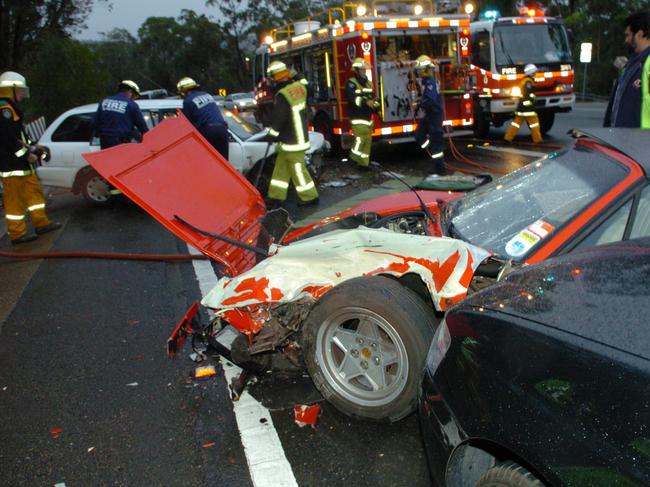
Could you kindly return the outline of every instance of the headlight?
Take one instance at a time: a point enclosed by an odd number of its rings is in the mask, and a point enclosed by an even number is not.
[[[427,362],[426,362],[428,371],[433,375],[442,361],[450,347],[451,343],[451,337],[446,323],[446,319],[442,319],[432,341],[427,357]]]

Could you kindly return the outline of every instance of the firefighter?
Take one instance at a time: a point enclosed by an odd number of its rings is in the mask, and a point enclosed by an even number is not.
[[[102,100],[99,105],[95,117],[95,131],[99,134],[101,150],[132,141],[134,128],[137,128],[142,135],[149,130],[139,107],[134,100],[139,96],[140,92],[138,85],[130,80],[122,80],[118,85],[118,93]]]
[[[315,184],[305,166],[305,152],[310,146],[307,130],[307,90],[304,84],[291,79],[291,73],[283,62],[273,61],[267,69],[267,74],[275,85],[275,93],[273,109],[271,116],[271,126],[266,140],[278,141],[276,162],[268,190],[268,197],[273,205],[286,200],[290,180],[294,184],[299,200],[298,206],[314,204],[318,202],[319,197]]]
[[[229,152],[228,130],[227,125],[212,95],[198,89],[199,85],[192,78],[184,77],[177,82],[177,90],[183,98],[183,105],[182,110],[184,114],[194,126],[227,161]]]
[[[33,144],[24,131],[22,111],[16,105],[29,96],[29,89],[23,76],[15,72],[8,71],[0,74],[0,175],[4,189],[3,200],[8,233],[12,244],[17,244],[33,241],[40,235],[60,228],[62,224],[48,220],[45,210],[45,199],[41,185],[36,175],[35,166],[41,156],[46,154],[46,148]],[[28,210],[35,233],[27,233],[25,220]]]
[[[419,122],[415,134],[415,140],[430,156],[434,162],[434,169],[437,174],[446,174],[446,169],[444,161],[442,122],[443,124],[443,113],[442,102],[437,81],[434,75],[434,63],[428,55],[420,55],[416,61],[415,68],[417,75],[421,78],[422,88],[422,95],[415,105],[415,112],[422,110],[425,114]]]
[[[354,141],[349,154],[349,158],[356,162],[358,168],[367,170],[369,166],[373,126],[372,113],[376,111],[379,105],[378,101],[373,98],[373,84],[366,76],[366,70],[371,68],[370,64],[361,58],[355,58],[352,64],[354,75],[347,81],[346,90],[349,117],[354,137]]]
[[[524,69],[525,75],[520,84],[512,89],[511,94],[516,97],[521,98],[515,111],[515,116],[504,137],[506,141],[512,142],[523,122],[526,122],[531,132],[533,142],[538,143],[542,141],[539,118],[534,108],[535,99],[534,88],[534,83],[532,77],[538,68],[533,64],[527,64]]]

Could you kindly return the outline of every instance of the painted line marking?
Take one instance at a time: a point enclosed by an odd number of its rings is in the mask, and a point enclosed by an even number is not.
[[[543,152],[531,151],[521,149],[517,149],[508,147],[484,146],[474,146],[479,149],[497,152],[503,152],[510,153],[538,158],[547,155]]]
[[[239,400],[232,403],[252,481],[255,487],[298,487],[293,471],[286,457],[280,440],[272,420],[270,412],[245,390]],[[198,261],[194,260],[193,265],[202,296],[206,295],[215,286],[218,279],[209,261]],[[226,393],[231,396],[227,386],[241,371],[240,367],[222,361],[226,384]],[[188,244],[189,254],[201,254],[198,250]]]

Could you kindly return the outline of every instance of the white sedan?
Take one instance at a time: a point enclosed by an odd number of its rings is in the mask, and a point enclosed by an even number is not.
[[[39,144],[46,146],[50,149],[51,156],[49,161],[43,163],[36,171],[43,185],[47,186],[67,188],[76,194],[81,193],[89,202],[99,205],[107,204],[111,198],[108,185],[82,157],[82,153],[99,150],[99,140],[94,135],[93,125],[97,104],[89,104],[69,110],[58,117],[45,131],[39,140]],[[275,152],[275,145],[260,141],[267,131],[258,125],[246,121],[235,114],[222,108],[223,113],[229,129],[229,161],[240,173],[257,175],[259,166],[267,159],[266,170],[272,166],[271,159]],[[155,100],[137,100],[149,129],[169,117],[175,117],[182,106],[182,99],[159,99]],[[312,164],[312,169],[320,164],[326,143],[320,133],[309,132],[311,148],[308,152],[308,163]]]

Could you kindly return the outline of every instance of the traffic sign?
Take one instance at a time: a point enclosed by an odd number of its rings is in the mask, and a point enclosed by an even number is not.
[[[590,63],[592,58],[592,43],[581,43],[580,54],[580,62],[585,63]]]

